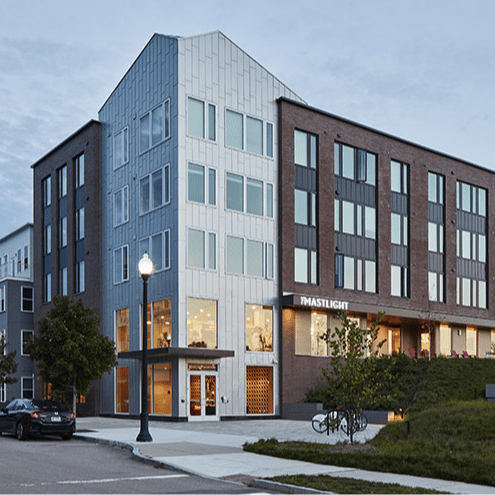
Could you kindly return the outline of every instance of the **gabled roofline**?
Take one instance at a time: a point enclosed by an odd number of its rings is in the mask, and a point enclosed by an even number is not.
[[[101,126],[101,122],[96,120],[92,119],[85,124],[57,145],[34,163],[31,167],[33,169],[39,164],[43,161],[49,156],[54,153],[62,147],[69,141],[71,140],[77,135],[92,125],[96,124]]]
[[[494,170],[488,168],[448,154],[419,144],[405,139],[365,125],[323,110],[318,108],[303,104],[286,97],[282,96],[276,99],[278,103],[280,101],[295,105],[320,114],[360,128],[403,143],[431,153],[435,154],[444,158],[450,159],[479,169],[490,173],[495,174]]]

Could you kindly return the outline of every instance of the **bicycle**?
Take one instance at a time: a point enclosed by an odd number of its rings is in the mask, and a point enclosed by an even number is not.
[[[313,429],[318,433],[322,434],[326,432],[328,436],[331,428],[332,433],[341,430],[345,435],[350,436],[351,432],[354,434],[365,430],[369,422],[363,413],[356,414],[352,414],[345,410],[340,408],[336,408],[327,412],[326,414],[319,414],[313,417],[312,424]]]

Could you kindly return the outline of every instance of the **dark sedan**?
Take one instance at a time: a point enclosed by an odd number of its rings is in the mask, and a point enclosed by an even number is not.
[[[76,425],[75,414],[64,405],[51,400],[31,399],[14,399],[5,407],[0,410],[0,434],[4,432],[14,434],[20,440],[24,440],[31,435],[59,435],[65,440],[69,440],[72,436],[76,429]]]

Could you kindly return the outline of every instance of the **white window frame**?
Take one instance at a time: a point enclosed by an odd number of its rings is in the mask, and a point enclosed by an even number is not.
[[[30,313],[34,312],[34,288],[29,286],[21,286],[21,312],[28,312]],[[30,289],[32,293],[32,297],[28,298],[24,296],[24,289]],[[32,309],[30,310],[28,309],[24,309],[24,305],[25,301],[31,301]]]
[[[244,276],[253,277],[258,279],[263,278],[270,280],[274,280],[275,276],[275,265],[274,261],[275,251],[273,243],[265,242],[258,239],[246,238],[233,235],[227,235],[225,242],[225,273]],[[241,273],[237,272],[228,271],[228,248],[227,246],[228,238],[238,239],[242,240],[242,269]],[[262,244],[261,259],[262,272],[261,275],[253,275],[248,273],[248,265],[247,261],[248,253],[248,247],[251,242]]]
[[[84,153],[79,154],[74,160],[75,181],[75,189],[77,189],[84,186],[85,173],[85,160]]]
[[[138,248],[139,250],[139,260],[143,256],[144,252],[141,252],[140,245],[142,241],[147,240],[148,242],[148,248],[146,251],[149,257],[154,264],[153,268],[153,272],[158,272],[170,269],[171,268],[170,257],[170,236],[171,230],[167,229],[164,231],[155,233],[149,236],[146,236],[140,239]],[[156,268],[154,261],[155,257],[153,251],[153,238],[161,235],[162,239],[162,251],[161,255],[162,259],[162,268]]]
[[[29,399],[34,397],[34,375],[30,375],[32,376],[25,376],[21,377],[21,397]],[[26,380],[31,380],[32,386],[32,388],[26,388],[24,384]],[[25,397],[24,395],[25,391],[31,391],[31,397]]]
[[[6,287],[7,286],[3,285],[1,286],[0,287],[0,313],[5,312],[6,310]]]
[[[218,263],[217,257],[218,247],[217,233],[212,231],[206,231],[202,229],[191,227],[187,228],[187,267],[190,269],[195,269],[211,271],[216,271]],[[189,264],[189,232],[192,231],[201,232],[203,235],[203,266],[194,266]],[[210,242],[211,236],[214,236],[214,246],[213,261],[211,258],[211,246]]]
[[[114,285],[120,284],[129,281],[129,245],[126,244],[114,250]],[[119,251],[121,254],[121,266],[117,268],[117,254]],[[116,275],[119,270],[119,278],[117,279]],[[125,270],[126,265],[127,267],[127,274]]]
[[[114,227],[127,223],[129,220],[129,186],[127,185],[114,192]],[[117,206],[116,206],[119,201],[121,204],[120,206],[122,210],[122,221],[118,223],[117,220]],[[118,194],[121,197],[117,197]]]
[[[187,135],[192,138],[205,140],[211,142],[216,142],[217,138],[217,117],[216,104],[207,101],[202,99],[195,96],[187,95]],[[189,134],[189,100],[194,100],[203,104],[203,136],[199,136],[194,134]],[[213,109],[214,113],[213,119],[210,118],[210,110]],[[211,133],[212,127],[213,125],[213,138]]]
[[[113,136],[113,169],[115,170],[129,163],[129,128],[127,125]],[[116,159],[117,155],[116,150],[117,143],[116,142],[117,138],[122,134],[121,141],[121,146],[120,155],[122,158],[121,163],[117,163]]]
[[[147,112],[142,115],[139,120],[139,153],[140,155],[158,146],[171,137],[171,123],[170,119],[171,113],[171,107],[170,97],[163,102],[157,105]],[[153,129],[153,122],[152,113],[162,106],[163,108],[163,120],[162,124],[163,128],[162,138],[155,144],[152,143]],[[142,119],[146,117],[148,115],[148,145],[145,149],[141,149],[141,131]]]
[[[170,193],[170,163],[154,170],[148,174],[142,176],[139,181],[139,216],[144,215],[170,204],[171,200]],[[162,171],[162,203],[157,206],[153,206],[154,201],[153,194],[153,175],[160,170]],[[148,178],[148,209],[143,211],[141,208],[142,203],[141,200],[141,182],[146,178]]]
[[[31,355],[24,349],[24,334],[30,334],[31,336],[31,341],[34,336],[34,331],[32,330],[21,330],[21,356],[27,356]]]
[[[208,206],[217,207],[217,180],[218,174],[216,168],[207,166],[192,162],[188,162],[187,175],[187,201],[196,204],[203,204]],[[203,195],[204,201],[197,201],[193,199],[189,199],[189,168],[190,164],[203,169]],[[214,185],[214,190],[213,195],[210,195],[210,173],[213,172],[215,176]]]
[[[75,263],[75,292],[77,293],[81,293],[85,291],[85,263],[84,259],[80,261]]]

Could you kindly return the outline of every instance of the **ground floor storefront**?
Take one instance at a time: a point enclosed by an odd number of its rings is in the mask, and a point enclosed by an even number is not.
[[[330,347],[321,337],[341,324],[338,311],[345,310],[349,318],[363,329],[369,328],[383,308],[373,308],[342,301],[293,295],[284,298],[282,312],[282,360],[283,364],[282,381],[282,410],[288,405],[304,401],[308,390],[318,385],[322,376],[321,369],[329,366]],[[388,308],[379,325],[377,342],[385,341],[380,350],[380,354],[389,355],[403,353],[414,358],[493,358],[492,346],[495,342],[495,320],[493,326],[477,325],[475,320],[470,324],[454,317],[437,320],[434,315],[414,316]]]

